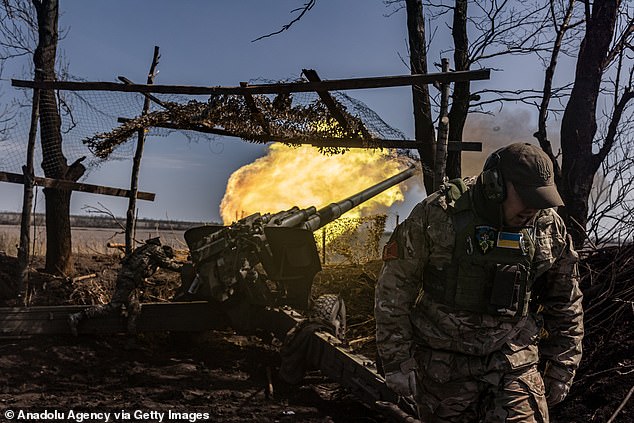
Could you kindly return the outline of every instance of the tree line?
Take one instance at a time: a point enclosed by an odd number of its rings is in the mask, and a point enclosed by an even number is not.
[[[101,228],[114,228],[121,229],[121,222],[126,218],[114,218],[110,216],[102,215],[69,215],[70,227]],[[183,231],[196,226],[204,224],[200,222],[180,221],[142,218],[144,219],[137,219],[136,229],[167,230],[172,230]],[[17,212],[12,212],[4,211],[0,213],[0,225],[20,225],[21,213]],[[33,216],[33,224],[36,226],[44,226],[46,219],[46,213],[35,213]],[[218,224],[212,222],[209,224]]]

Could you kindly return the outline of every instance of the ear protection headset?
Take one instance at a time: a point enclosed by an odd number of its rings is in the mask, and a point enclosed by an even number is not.
[[[503,148],[497,150],[489,156],[485,162],[483,170],[481,174],[481,179],[484,197],[488,200],[499,203],[503,202],[506,196],[506,192],[505,183],[501,173],[498,168],[500,157],[499,153]]]

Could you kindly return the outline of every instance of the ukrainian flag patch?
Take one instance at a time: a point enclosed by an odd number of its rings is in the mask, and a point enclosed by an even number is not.
[[[504,248],[517,249],[521,249],[521,246],[523,235],[522,233],[508,232],[504,232],[500,231],[498,234],[497,247]]]

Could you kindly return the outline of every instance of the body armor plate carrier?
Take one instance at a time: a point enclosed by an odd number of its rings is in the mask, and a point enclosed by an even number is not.
[[[472,190],[468,190],[455,199],[455,206],[451,212],[455,233],[455,241],[452,262],[440,270],[432,263],[426,263],[423,278],[423,291],[435,301],[455,309],[498,316],[504,319],[517,320],[527,315],[534,275],[531,266],[535,250],[534,229],[530,227],[518,228],[497,228],[489,226],[473,212]]]

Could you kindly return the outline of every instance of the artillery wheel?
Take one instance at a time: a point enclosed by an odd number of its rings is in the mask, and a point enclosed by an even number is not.
[[[335,336],[342,341],[345,341],[346,327],[346,310],[344,300],[340,295],[334,294],[326,294],[318,297],[313,303],[311,310],[311,317],[323,320],[331,324],[335,331]]]

